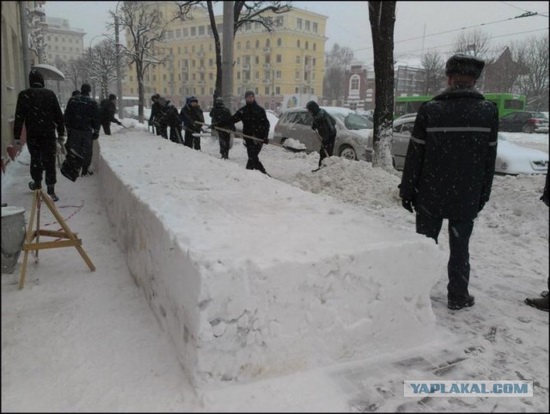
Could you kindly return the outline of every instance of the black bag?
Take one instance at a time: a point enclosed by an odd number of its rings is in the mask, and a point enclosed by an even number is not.
[[[60,170],[63,176],[74,182],[75,182],[78,176],[79,176],[80,170],[84,160],[81,156],[72,149],[71,148],[68,152]]]

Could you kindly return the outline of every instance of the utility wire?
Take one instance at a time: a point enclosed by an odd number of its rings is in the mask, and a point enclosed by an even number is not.
[[[454,29],[448,31],[440,32],[428,35],[422,36],[401,40],[395,41],[394,44],[406,42],[425,38],[454,32],[483,26],[487,26],[493,24],[500,23],[513,20],[520,18],[529,17],[534,16],[539,14],[537,13],[528,12],[521,15],[501,20],[485,23],[483,23],[471,26]],[[353,52],[363,51],[372,49],[372,45],[371,47],[362,48],[353,50]]]
[[[422,52],[423,49],[417,49],[417,50],[401,52],[399,53],[395,53],[395,60],[399,60],[399,56],[422,56],[419,54],[415,54],[415,52]],[[550,29],[548,27],[544,29],[536,29],[529,31],[520,32],[502,35],[492,37],[496,38],[528,33],[541,31]],[[427,48],[427,50],[435,50],[451,46],[455,43],[440,45]],[[374,60],[373,58],[369,58],[366,63],[368,63]]]

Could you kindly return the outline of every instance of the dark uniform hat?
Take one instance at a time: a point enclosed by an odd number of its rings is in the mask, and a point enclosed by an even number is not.
[[[456,74],[471,75],[477,80],[480,76],[485,64],[484,61],[476,57],[463,54],[456,54],[449,58],[446,64],[446,68],[445,72],[447,76],[452,74]]]
[[[244,97],[245,95],[245,98],[249,96],[255,96],[254,92],[250,90],[248,91],[246,91]]]

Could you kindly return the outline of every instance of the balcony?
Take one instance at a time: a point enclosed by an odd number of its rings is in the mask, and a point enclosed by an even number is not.
[[[264,70],[269,70],[271,69],[271,65],[269,64],[264,64],[263,67]]]
[[[242,70],[248,71],[249,69],[250,71],[250,64],[242,64]]]

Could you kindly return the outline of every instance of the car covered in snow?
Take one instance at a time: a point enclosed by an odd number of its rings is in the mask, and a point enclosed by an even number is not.
[[[372,161],[372,150],[367,149],[367,142],[373,131],[373,123],[365,117],[348,108],[338,107],[321,107],[336,120],[337,133],[335,143],[334,154],[350,160],[359,160]],[[317,133],[312,128],[313,118],[305,107],[295,107],[287,110],[280,115],[273,134],[273,142],[284,146],[285,140],[292,139],[298,141],[305,147],[306,152],[319,152],[321,147],[321,140]]]
[[[499,120],[499,131],[533,133],[549,133],[549,120],[545,113],[536,111],[518,111],[520,112],[515,112],[502,116]]]
[[[548,154],[542,151],[521,146],[506,140],[504,134],[498,133],[497,155],[495,166],[495,172],[501,174],[532,174],[547,173],[549,158]],[[408,118],[394,120],[393,129],[393,139],[391,148],[394,167],[398,170],[403,170],[411,132],[413,129],[415,118]]]

